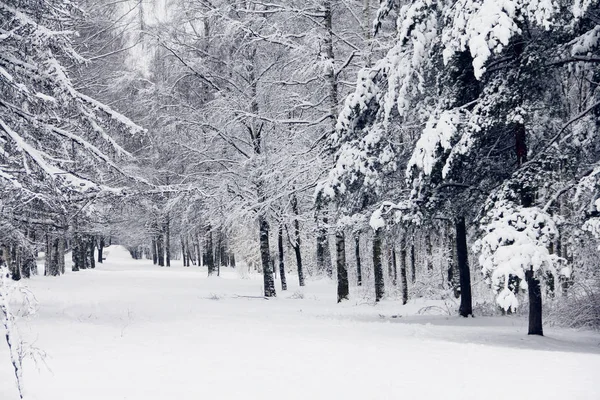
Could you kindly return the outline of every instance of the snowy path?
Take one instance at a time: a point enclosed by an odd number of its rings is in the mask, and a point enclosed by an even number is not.
[[[27,362],[25,372],[27,398],[39,400],[179,400],[208,398],[217,399],[401,399],[600,399],[600,335],[548,328],[546,338],[527,337],[525,320],[519,318],[474,318],[409,316],[422,306],[388,302],[375,306],[353,302],[336,306],[334,285],[327,281],[309,282],[303,299],[292,298],[297,285],[275,300],[261,299],[261,280],[257,277],[241,280],[235,271],[225,270],[222,278],[206,279],[204,269],[175,267],[168,269],[126,259],[115,251],[106,263],[95,270],[69,274],[58,278],[35,277],[28,284],[40,302],[38,315],[20,323],[22,335],[48,354],[46,361],[50,369]],[[0,345],[0,400],[16,399],[6,346]],[[401,318],[389,318],[393,315],[405,315]]]

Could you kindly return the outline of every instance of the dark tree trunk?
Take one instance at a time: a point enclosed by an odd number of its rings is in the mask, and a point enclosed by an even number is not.
[[[407,259],[406,243],[406,239],[404,235],[403,237],[401,246],[400,261],[400,273],[402,288],[402,304],[406,304],[408,300],[407,272],[406,257]]]
[[[200,240],[197,232],[193,234],[192,239],[193,239],[195,256],[197,261],[197,265],[199,266],[203,266],[202,261],[202,253],[200,245]]]
[[[461,295],[461,301],[459,309],[459,314],[464,317],[467,317],[472,314],[472,299],[471,292],[470,271],[468,261],[468,253],[465,220],[463,216],[456,218],[456,242],[459,276]]]
[[[287,290],[287,285],[285,272],[284,259],[283,233],[283,226],[280,224],[278,232],[278,247],[279,265],[280,277],[281,281],[282,291]]]
[[[382,246],[381,233],[380,229],[376,229],[374,234],[373,243],[373,260],[374,270],[375,292],[375,300],[376,302],[380,301],[383,297],[385,289],[383,268],[382,261]]]
[[[515,134],[515,151],[517,158],[517,165],[520,166],[527,161],[527,153],[526,134],[526,130],[524,124],[517,123],[514,130]]]
[[[361,266],[360,249],[360,233],[357,232],[356,236],[355,237],[355,254],[357,273],[357,284],[358,286],[362,286],[362,270]]]
[[[344,237],[344,232],[338,230],[335,235],[336,264],[337,268],[338,291],[338,304],[343,300],[347,300],[350,293],[350,290],[348,286],[348,268],[346,265],[346,241]]]
[[[226,236],[224,240],[222,233],[220,236],[220,257],[221,263],[220,261],[221,266],[223,266],[227,267],[228,265],[228,258],[227,243]]]
[[[232,268],[235,268],[236,267],[236,263],[235,254],[232,252],[230,256],[230,264]]]
[[[105,246],[105,244],[104,237],[100,237],[100,238],[98,241],[98,248],[97,246],[98,252],[98,257],[97,259],[98,263],[103,263],[103,250]],[[155,265],[156,263],[155,253],[153,251],[153,259]],[[154,245],[154,239],[153,241],[153,247]]]
[[[162,233],[160,233],[157,237],[157,252],[158,264],[159,266],[163,267],[165,266],[164,249],[164,238]]]
[[[82,255],[82,249],[83,245],[81,235],[77,232],[73,234],[72,245],[72,250],[71,248],[72,256],[72,271],[78,271],[84,268],[82,265],[83,264]]]
[[[158,246],[156,237],[154,237],[153,236],[151,245],[152,249],[152,254],[153,264],[156,265],[157,265],[158,261],[158,255],[157,246]]]
[[[411,244],[411,255],[410,259],[411,265],[411,280],[413,284],[416,283],[416,258],[414,240],[414,235]]]
[[[47,232],[45,235],[45,254],[44,271],[44,275],[51,275],[49,274],[51,267],[51,262],[52,262],[51,258],[52,252],[51,250],[52,248],[50,235]]]
[[[218,268],[224,266],[223,259],[224,261],[223,248],[223,235],[221,231],[219,231],[218,237],[218,241],[215,247],[217,263]]]
[[[13,280],[18,281],[21,279],[21,272],[18,260],[17,261],[16,246],[1,246],[3,262],[4,262],[8,268],[10,276]]]
[[[222,234],[220,230],[217,236],[217,243],[214,248],[215,249],[214,260],[217,272],[217,276],[220,276],[221,260],[221,246]]]
[[[529,269],[526,273],[526,279],[528,287],[529,307],[529,324],[528,335],[538,335],[543,336],[542,317],[542,299],[539,279],[535,278],[533,270]]]
[[[183,265],[185,267],[189,267],[188,262],[184,240],[182,235],[180,238],[181,251],[182,255]]]
[[[268,223],[264,217],[260,215],[259,220],[259,233],[260,249],[263,272],[264,288],[264,293],[265,297],[275,297],[276,295],[273,271],[271,268],[269,240],[269,227]]]
[[[82,235],[81,244],[81,249],[80,247],[81,254],[80,256],[82,260],[81,268],[83,269],[87,269],[91,268],[91,266],[89,260],[89,239],[88,235]]]
[[[57,246],[57,250],[56,259],[58,264],[59,274],[64,274],[65,272],[65,259],[66,243],[66,239],[61,235],[58,239]]]
[[[299,286],[302,286],[301,287],[305,286],[305,281],[302,262],[301,251],[300,247],[298,244],[294,246],[293,247],[295,254],[296,261],[298,274],[299,282]]]
[[[392,266],[392,283],[395,287],[397,284],[397,266],[396,251],[394,247],[392,250],[391,258],[392,258],[391,262]]]
[[[336,233],[336,255],[337,277],[337,302],[339,303],[343,300],[347,300],[349,297],[349,289],[348,274],[346,262],[345,249],[345,238],[344,234],[340,229]]]
[[[207,266],[208,272],[208,276],[214,275],[215,271],[215,267],[213,255],[213,251],[212,230],[211,232],[212,227],[209,225],[206,236],[206,253],[205,261]]]
[[[34,245],[34,249],[32,250],[31,255],[33,258],[33,264],[31,264],[31,275],[37,275],[38,273],[38,269],[37,262],[38,252],[37,247],[38,246]],[[36,238],[36,231],[32,229],[29,233],[29,236],[32,243],[37,243]]]
[[[57,237],[52,239],[51,254],[51,258],[50,269],[49,274],[52,276],[56,276],[60,275],[60,259],[59,261],[60,255],[60,238]]]
[[[94,269],[95,267],[95,260],[94,253],[95,245],[95,241],[93,236],[89,236],[89,247],[88,245],[89,253],[89,260],[90,268]]]
[[[170,268],[171,254],[171,250],[170,229],[170,217],[168,213],[167,216],[165,227],[165,250],[166,266]]]
[[[295,217],[293,222],[294,230],[294,243],[293,247],[295,254],[299,282],[299,286],[304,287],[305,283],[303,267],[301,253],[301,241],[300,237],[299,214],[298,204],[296,194],[294,193],[291,199],[291,204]]]

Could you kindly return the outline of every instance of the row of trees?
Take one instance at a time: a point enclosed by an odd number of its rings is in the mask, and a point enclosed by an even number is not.
[[[542,334],[542,284],[550,295],[560,286],[567,287],[572,271],[583,276],[597,273],[595,262],[587,264],[588,256],[598,257],[594,242],[582,232],[596,226],[599,174],[597,66],[598,26],[596,5],[589,2],[510,2],[510,7],[492,2],[461,1],[442,4],[416,0],[400,7],[398,19],[398,35],[395,45],[374,67],[361,70],[356,89],[347,99],[329,144],[336,157],[336,164],[318,190],[320,198],[342,207],[357,198],[378,208],[370,221],[376,233],[395,225],[405,230],[437,219],[449,221],[455,225],[456,259],[462,292],[460,315],[470,315],[468,252],[466,222],[474,222],[473,248],[485,277],[498,294],[497,302],[506,312],[517,309],[519,291],[526,288],[529,298],[530,334]],[[381,7],[375,26],[394,6],[389,2]],[[404,177],[398,179],[398,171],[404,171]]]
[[[168,266],[176,256],[186,265],[207,265],[211,274],[240,260],[264,274],[264,296],[276,296],[276,270],[285,289],[285,272],[296,271],[300,287],[305,285],[307,275],[326,275],[338,280],[338,302],[349,298],[351,285],[371,287],[376,301],[396,293],[405,302],[416,296],[461,296],[460,315],[472,315],[471,291],[481,301],[489,285],[503,311],[514,312],[525,290],[531,310],[530,333],[541,334],[541,298],[595,276],[596,241],[600,230],[598,211],[599,142],[597,138],[598,97],[597,10],[595,2],[510,2],[501,7],[493,1],[432,2],[424,0],[372,2],[368,0],[253,1],[203,0],[82,1],[79,8],[70,2],[2,0],[0,55],[0,168],[1,244],[14,276],[35,270],[35,251],[46,250],[47,273],[59,275],[68,243],[79,268],[91,266],[93,238],[112,237],[130,248],[134,257],[151,256],[156,264]],[[472,285],[472,274],[482,271],[488,282]]]

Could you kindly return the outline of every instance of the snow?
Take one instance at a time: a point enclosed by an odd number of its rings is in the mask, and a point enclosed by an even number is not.
[[[385,227],[385,221],[382,215],[382,208],[380,207],[373,212],[370,218],[369,223],[370,227],[375,231],[377,231],[377,230]]]
[[[571,47],[571,55],[575,56],[578,55],[587,55],[597,47],[600,39],[600,25],[596,25],[596,26],[575,39],[570,43]]]
[[[414,168],[426,175],[430,175],[433,169],[440,157],[440,153],[451,150],[454,142],[458,133],[457,127],[460,121],[460,112],[456,110],[445,110],[439,115],[432,115],[428,121],[426,126],[416,144],[411,157],[406,168],[406,174],[407,178],[411,177]],[[443,170],[443,178],[449,173],[449,167],[445,166]]]
[[[473,58],[474,75],[477,79],[481,79],[486,70],[485,65],[493,53],[500,53],[509,42],[512,37],[521,33],[519,26],[523,21],[525,16],[527,20],[533,22],[547,30],[551,27],[554,15],[559,11],[558,5],[549,0],[530,0],[526,1],[502,0],[484,0],[480,1],[468,0],[459,0],[448,12],[446,17],[453,21],[449,28],[443,33],[444,51],[444,60],[446,64],[453,54],[468,48]]]
[[[38,315],[16,321],[25,340],[47,353],[46,366],[25,360],[23,373],[26,399],[41,400],[147,400],[216,398],[221,399],[256,399],[268,397],[291,399],[396,399],[402,396],[421,399],[505,399],[508,393],[519,393],[519,398],[540,399],[600,399],[597,372],[600,368],[600,334],[547,327],[545,337],[527,336],[527,320],[514,316],[498,318],[464,318],[442,315],[416,315],[425,306],[432,305],[440,312],[444,304],[415,300],[404,306],[389,298],[374,307],[362,291],[353,290],[351,301],[336,305],[335,283],[327,279],[308,281],[306,288],[298,289],[296,276],[288,276],[289,290],[268,301],[262,297],[262,277],[251,273],[245,280],[237,270],[223,268],[221,277],[206,278],[206,268],[157,267],[146,261],[132,261],[125,249],[114,246],[106,249],[107,260],[95,268],[54,278],[38,276],[26,282],[39,301]],[[6,345],[0,346],[0,400],[18,399]],[[499,387],[498,382],[510,382],[508,389]],[[561,379],[548,379],[559,371]]]

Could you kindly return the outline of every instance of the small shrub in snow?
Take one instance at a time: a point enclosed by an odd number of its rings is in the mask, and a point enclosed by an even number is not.
[[[557,325],[575,328],[584,328],[596,330],[600,330],[600,280],[597,279],[588,284],[582,283],[577,283],[570,288],[568,297],[564,298],[558,298],[548,316],[550,322]]]
[[[305,297],[304,293],[300,290],[297,290],[288,298],[293,299],[304,299]]]

